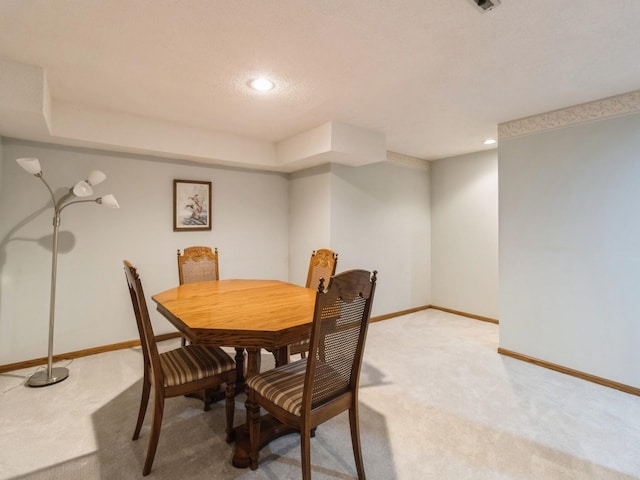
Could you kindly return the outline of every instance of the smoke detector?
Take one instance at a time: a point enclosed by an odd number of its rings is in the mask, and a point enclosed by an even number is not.
[[[470,0],[477,8],[481,13],[482,13],[493,10],[496,6],[500,5],[500,0]]]

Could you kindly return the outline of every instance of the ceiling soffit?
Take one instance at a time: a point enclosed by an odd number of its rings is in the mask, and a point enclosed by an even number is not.
[[[96,148],[171,157],[199,162],[286,172],[290,172],[326,163],[338,163],[350,166],[359,166],[386,160],[386,140],[383,134],[340,122],[330,122],[276,143],[220,132],[216,132],[135,115],[87,107],[53,99],[48,92],[46,71],[40,67],[0,60],[0,67],[4,73],[0,78],[0,130],[7,136],[54,143],[72,144]],[[33,125],[37,125],[37,139],[33,134]]]

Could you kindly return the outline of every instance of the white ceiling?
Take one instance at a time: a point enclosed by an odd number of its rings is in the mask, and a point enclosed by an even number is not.
[[[342,150],[334,138],[336,126],[357,149],[378,148],[428,160],[482,150],[485,137],[496,137],[499,123],[640,89],[640,0],[505,0],[491,12],[481,13],[472,0],[1,0],[0,5],[0,135],[212,162],[292,171],[330,158],[317,153]],[[277,88],[268,94],[249,91],[245,82],[260,73],[271,76]],[[44,91],[42,101],[24,93],[25,85]],[[284,168],[282,157],[284,150],[301,158]]]

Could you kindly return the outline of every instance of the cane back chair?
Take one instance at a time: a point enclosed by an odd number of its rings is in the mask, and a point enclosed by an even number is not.
[[[351,270],[332,277],[328,290],[324,289],[323,281],[319,282],[318,292],[316,300],[308,358],[261,373],[249,379],[246,386],[247,399],[246,406],[250,440],[250,468],[258,469],[258,454],[260,439],[260,411],[261,407],[282,423],[299,431],[301,439],[302,475],[303,480],[311,480],[310,442],[311,433],[317,426],[348,409],[353,450],[358,478],[365,479],[359,431],[358,404],[358,386],[366,336],[377,277],[377,273],[360,270]]]
[[[205,246],[192,246],[185,248],[183,254],[177,249],[177,260],[180,285],[199,282],[219,280],[219,257],[217,248],[212,249]],[[244,365],[244,348],[235,348],[236,353],[235,357],[239,378],[243,377]],[[183,347],[187,343],[187,339],[183,335],[182,342]]]
[[[213,251],[210,247],[200,246],[192,246],[184,249],[183,255],[178,248],[177,253],[177,258],[179,278],[179,284],[191,283],[215,280],[219,280],[218,251],[216,247]]]
[[[179,285],[215,280],[219,280],[218,251],[216,247],[213,251],[210,247],[202,246],[193,246],[191,247],[186,247],[183,254],[177,249],[177,260],[179,279]],[[187,340],[183,335],[182,340],[182,346],[186,345]]]
[[[325,286],[328,286],[329,279],[334,275],[337,267],[338,254],[328,249],[320,249],[312,252],[309,264],[308,273],[306,283],[307,288],[317,289],[321,278],[325,278]],[[304,359],[309,348],[309,339],[289,345],[289,355],[300,354]]]

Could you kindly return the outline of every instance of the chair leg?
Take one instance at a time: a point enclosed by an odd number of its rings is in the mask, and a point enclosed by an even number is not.
[[[311,466],[310,449],[311,437],[309,428],[304,428],[300,431],[301,447],[301,453],[302,475],[302,480],[311,480]]]
[[[203,411],[206,411],[204,412],[210,411],[211,407],[211,396],[209,390],[206,389],[202,391],[201,396],[202,394],[203,407]]]
[[[236,353],[234,358],[236,363],[236,384],[243,384],[245,379],[245,369],[244,348],[235,348]]]
[[[164,408],[164,396],[156,391],[154,398],[154,406],[153,419],[145,464],[143,468],[143,476],[148,475],[151,469],[157,448],[161,427]]]
[[[256,470],[258,467],[258,459],[260,439],[260,406],[251,397],[251,392],[249,392],[245,405],[247,416],[246,422],[249,427],[249,437],[250,441],[249,454],[250,466],[251,470]]]
[[[148,404],[150,393],[151,385],[148,377],[146,371],[143,380],[143,384],[142,391],[141,400],[138,417],[136,425],[133,436],[132,440],[137,440],[139,436],[146,412]]]
[[[361,445],[359,431],[358,405],[356,404],[349,409],[349,416],[352,444],[357,473],[359,480],[365,480],[366,476],[365,475],[363,459],[361,451]]]
[[[226,425],[225,429],[226,433],[226,442],[231,443],[234,439],[234,429],[233,425],[234,421],[235,405],[235,394],[236,386],[234,378],[235,378],[235,375],[229,375],[230,378],[227,379],[226,388],[226,401],[225,405],[226,413]]]

